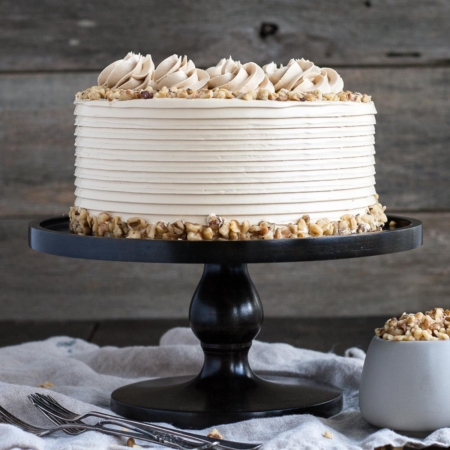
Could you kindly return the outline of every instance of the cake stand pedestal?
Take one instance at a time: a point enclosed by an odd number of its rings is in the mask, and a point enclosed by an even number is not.
[[[422,224],[417,220],[392,216],[387,221],[396,221],[396,227],[375,233],[320,238],[221,242],[142,240],[109,238],[73,235],[69,231],[69,220],[66,216],[31,222],[29,229],[29,246],[35,250],[60,256],[99,260],[177,263],[201,263],[205,265],[203,275],[192,299],[189,315],[192,330],[199,339],[204,353],[204,366],[197,376],[164,378],[140,382],[119,388],[112,393],[111,404],[113,411],[131,419],[154,422],[167,422],[182,428],[202,428],[254,418],[307,413],[327,417],[338,413],[342,407],[342,391],[336,387],[293,375],[267,372],[255,374],[249,365],[248,354],[253,340],[258,334],[263,322],[263,310],[261,302],[247,270],[247,263],[260,263],[329,260],[387,254],[414,249],[422,245]]]

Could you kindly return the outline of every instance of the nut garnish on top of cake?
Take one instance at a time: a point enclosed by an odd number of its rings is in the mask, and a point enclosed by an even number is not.
[[[107,66],[99,75],[97,85],[76,94],[76,100],[117,100],[121,101],[141,99],[164,98],[209,99],[209,98],[224,99],[260,100],[313,102],[318,101],[350,101],[367,103],[372,100],[369,95],[343,90],[344,84],[342,78],[334,69],[317,67],[313,62],[302,59],[291,59],[286,66],[278,66],[273,62],[262,67],[253,62],[242,64],[230,57],[221,59],[217,65],[204,70],[196,68],[192,60],[174,54],[163,61],[155,68],[151,55],[144,56],[130,52],[123,58]]]

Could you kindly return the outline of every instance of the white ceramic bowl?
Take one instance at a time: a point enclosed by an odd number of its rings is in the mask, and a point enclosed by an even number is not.
[[[428,341],[388,341],[374,336],[369,347],[364,365],[360,388],[359,400],[361,413],[368,422],[379,427],[388,428],[401,431],[426,432],[450,426],[450,340]]]

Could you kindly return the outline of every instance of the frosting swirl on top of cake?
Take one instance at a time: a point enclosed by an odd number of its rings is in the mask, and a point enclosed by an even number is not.
[[[129,52],[124,58],[116,61],[106,67],[100,74],[98,78],[98,84],[102,86],[106,86],[110,88],[133,89],[141,89],[145,88],[150,84],[155,66],[150,55],[145,56],[131,52]]]
[[[98,85],[112,89],[135,90],[150,88],[157,89],[167,88],[188,89],[195,91],[203,89],[225,89],[231,92],[238,92],[242,93],[257,92],[263,89],[270,92],[286,91],[301,93],[317,91],[323,94],[335,94],[341,92],[344,86],[343,80],[335,70],[330,68],[320,68],[310,61],[303,59],[291,59],[286,66],[278,66],[273,62],[261,67],[253,62],[242,64],[238,61],[234,61],[231,57],[221,59],[217,65],[204,70],[196,68],[192,60],[175,54],[165,59],[155,68],[151,55],[144,56],[130,52],[122,59],[116,61],[106,67],[100,74],[98,78]]]
[[[262,67],[264,71],[274,86],[276,92],[282,89],[297,92],[308,92],[318,90],[324,94],[342,92],[344,84],[342,79],[338,73],[333,69],[329,68],[320,68],[310,61],[302,59],[291,59],[286,67],[281,65],[279,68],[273,62]]]
[[[180,88],[196,90],[203,88],[208,82],[210,78],[209,74],[206,71],[196,68],[192,60],[188,60],[186,56],[182,57],[174,54],[163,61],[159,64],[154,73],[154,78],[153,87],[160,89],[164,87],[171,88]]]
[[[239,91],[241,92],[256,91],[260,89],[267,89],[274,93],[274,88],[268,77],[260,66],[253,62],[242,64],[238,61],[234,61],[231,56],[227,59],[221,59],[217,65],[206,69],[211,78],[208,83],[208,88],[212,89],[217,88],[222,88],[231,91]]]

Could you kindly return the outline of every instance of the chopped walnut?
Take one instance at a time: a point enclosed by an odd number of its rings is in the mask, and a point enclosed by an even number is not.
[[[223,437],[219,431],[215,428],[214,428],[206,435],[209,437],[215,439],[223,439]]]
[[[108,212],[103,212],[97,215],[92,215],[84,208],[71,207],[69,214],[70,223],[69,227],[71,232],[77,234],[118,238],[141,239],[184,240],[256,240],[289,239],[356,234],[380,231],[387,220],[383,207],[379,203],[368,208],[362,217],[348,214],[343,215],[340,220],[331,222],[328,218],[323,218],[313,222],[308,215],[304,215],[295,223],[277,225],[263,220],[257,224],[251,224],[247,219],[241,223],[236,220],[227,220],[223,217],[212,214],[207,217],[204,224],[184,222],[181,218],[172,223],[161,221],[154,223],[148,223],[145,219],[138,217],[132,217],[124,221],[118,216],[111,216]]]
[[[450,340],[450,310],[441,308],[435,308],[424,313],[420,312],[413,314],[403,313],[399,319],[395,318],[388,319],[383,327],[375,329],[375,335],[386,340],[405,341],[411,341],[424,340],[428,341],[435,340]]]
[[[261,89],[257,91],[250,91],[246,92],[236,91],[232,92],[222,88],[215,88],[211,90],[204,88],[200,90],[169,88],[164,86],[160,89],[154,89],[149,86],[144,89],[139,89],[135,90],[115,88],[108,88],[104,86],[93,86],[83,91],[77,92],[76,99],[94,101],[102,100],[115,101],[124,101],[140,99],[146,100],[156,98],[213,99],[230,99],[234,98],[249,101],[249,100],[270,101],[294,101],[298,102],[333,101],[349,101],[367,103],[372,101],[371,96],[357,92],[345,91],[337,93],[322,94],[318,89],[312,92],[293,92],[286,89],[281,89],[277,92],[271,92],[267,89]]]

